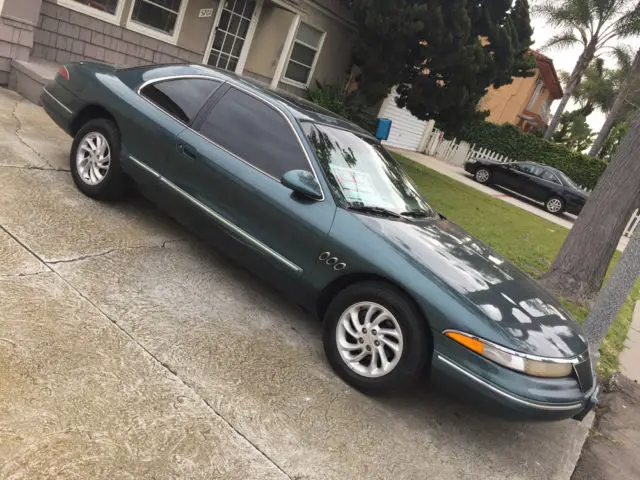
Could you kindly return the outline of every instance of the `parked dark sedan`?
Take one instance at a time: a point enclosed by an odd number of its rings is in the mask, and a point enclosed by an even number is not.
[[[225,73],[196,65],[124,68],[94,63],[67,64],[40,96],[47,113],[74,138],[69,165],[77,187],[88,196],[102,200],[120,197],[129,178],[142,192],[226,254],[232,256],[324,321],[324,348],[330,364],[342,379],[364,392],[377,393],[407,388],[420,379],[426,368],[466,387],[477,401],[483,398],[523,416],[553,419],[584,416],[596,402],[598,388],[588,349],[579,327],[557,300],[506,260],[459,227],[437,215],[398,164],[370,134],[339,117],[303,101],[284,96]]]
[[[579,216],[588,198],[587,194],[565,174],[559,170],[549,166],[533,162],[519,162],[505,163],[482,159],[474,159],[464,165],[465,170],[473,175],[476,181],[483,184],[493,183],[518,194],[544,204],[544,209],[553,214],[560,214],[565,211]]]

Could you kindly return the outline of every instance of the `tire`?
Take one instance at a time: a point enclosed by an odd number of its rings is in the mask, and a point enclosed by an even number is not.
[[[70,168],[74,182],[79,190],[89,197],[99,200],[113,200],[123,197],[125,183],[120,161],[120,147],[121,143],[119,130],[113,121],[106,119],[101,118],[91,120],[82,126],[75,136],[70,153]],[[105,140],[107,144],[103,152],[107,152],[109,157],[108,161],[102,156],[100,147]],[[80,161],[82,157],[86,158],[84,162]],[[90,148],[95,145],[96,149]]]
[[[366,282],[350,286],[334,297],[326,311],[324,318],[324,349],[330,365],[340,378],[358,390],[368,394],[392,393],[411,388],[420,377],[431,356],[431,344],[428,325],[423,317],[411,300],[402,292],[392,286],[382,282]],[[360,330],[356,331],[354,324],[346,320],[352,333],[358,333],[358,338],[349,334],[342,321],[343,317],[350,318],[347,312],[352,309],[357,309],[356,317],[360,323]],[[368,305],[372,310],[372,325],[368,325],[365,321]],[[388,362],[386,373],[379,352],[381,347]],[[399,330],[400,336],[396,337],[379,331]],[[367,355],[359,361],[349,361],[344,355],[353,357]],[[377,330],[375,323],[384,314],[392,315],[377,325]],[[395,353],[389,346],[389,342],[394,343],[401,353]],[[352,352],[339,348],[339,344],[348,345]],[[375,349],[377,358],[374,366],[372,353]]]
[[[564,212],[566,207],[565,201],[561,197],[553,196],[546,200],[545,205],[545,209],[546,211],[555,215],[558,215]]]
[[[486,168],[482,167],[481,167],[476,170],[474,174],[474,178],[478,183],[483,184],[489,184],[492,178],[492,174],[491,171]]]

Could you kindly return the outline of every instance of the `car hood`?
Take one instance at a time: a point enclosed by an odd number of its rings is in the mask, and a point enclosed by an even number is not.
[[[536,282],[489,247],[473,237],[462,228],[447,220],[404,221],[354,214],[373,233],[388,243],[415,267],[436,278],[465,299],[482,314],[481,318],[494,327],[496,335],[493,340],[523,353],[556,358],[569,358],[584,353],[587,347],[578,325],[560,303]]]

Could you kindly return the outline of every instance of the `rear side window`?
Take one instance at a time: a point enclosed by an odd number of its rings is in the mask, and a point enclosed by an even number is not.
[[[147,86],[141,91],[142,95],[161,108],[184,123],[189,124],[203,106],[210,94],[214,92],[222,83],[216,80],[187,78],[156,82]]]
[[[233,154],[265,173],[279,180],[285,172],[295,169],[309,170],[309,166],[296,136],[286,120],[273,108],[257,98],[236,89],[231,88],[221,99],[207,116],[199,129],[202,134]]]
[[[550,171],[546,169],[544,169],[542,173],[542,179],[558,184],[560,184],[561,183],[555,174],[554,174]]]

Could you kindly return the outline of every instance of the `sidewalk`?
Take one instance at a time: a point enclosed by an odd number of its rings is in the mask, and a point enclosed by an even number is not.
[[[495,188],[489,187],[478,183],[461,167],[444,162],[434,157],[429,156],[413,151],[398,149],[394,148],[393,150],[414,161],[424,166],[456,180],[466,185],[542,218],[568,229],[572,229],[573,223],[577,217],[571,214],[565,213],[560,216],[554,215],[547,212],[542,208],[534,203],[523,198],[517,198],[505,190],[503,190],[499,187]],[[627,243],[627,238],[622,238],[618,247],[618,251],[623,251]]]
[[[625,347],[621,357],[621,374],[608,392],[604,394],[598,407],[596,421],[572,477],[573,480],[634,480],[640,478],[640,408],[640,301],[636,306],[633,320]]]

